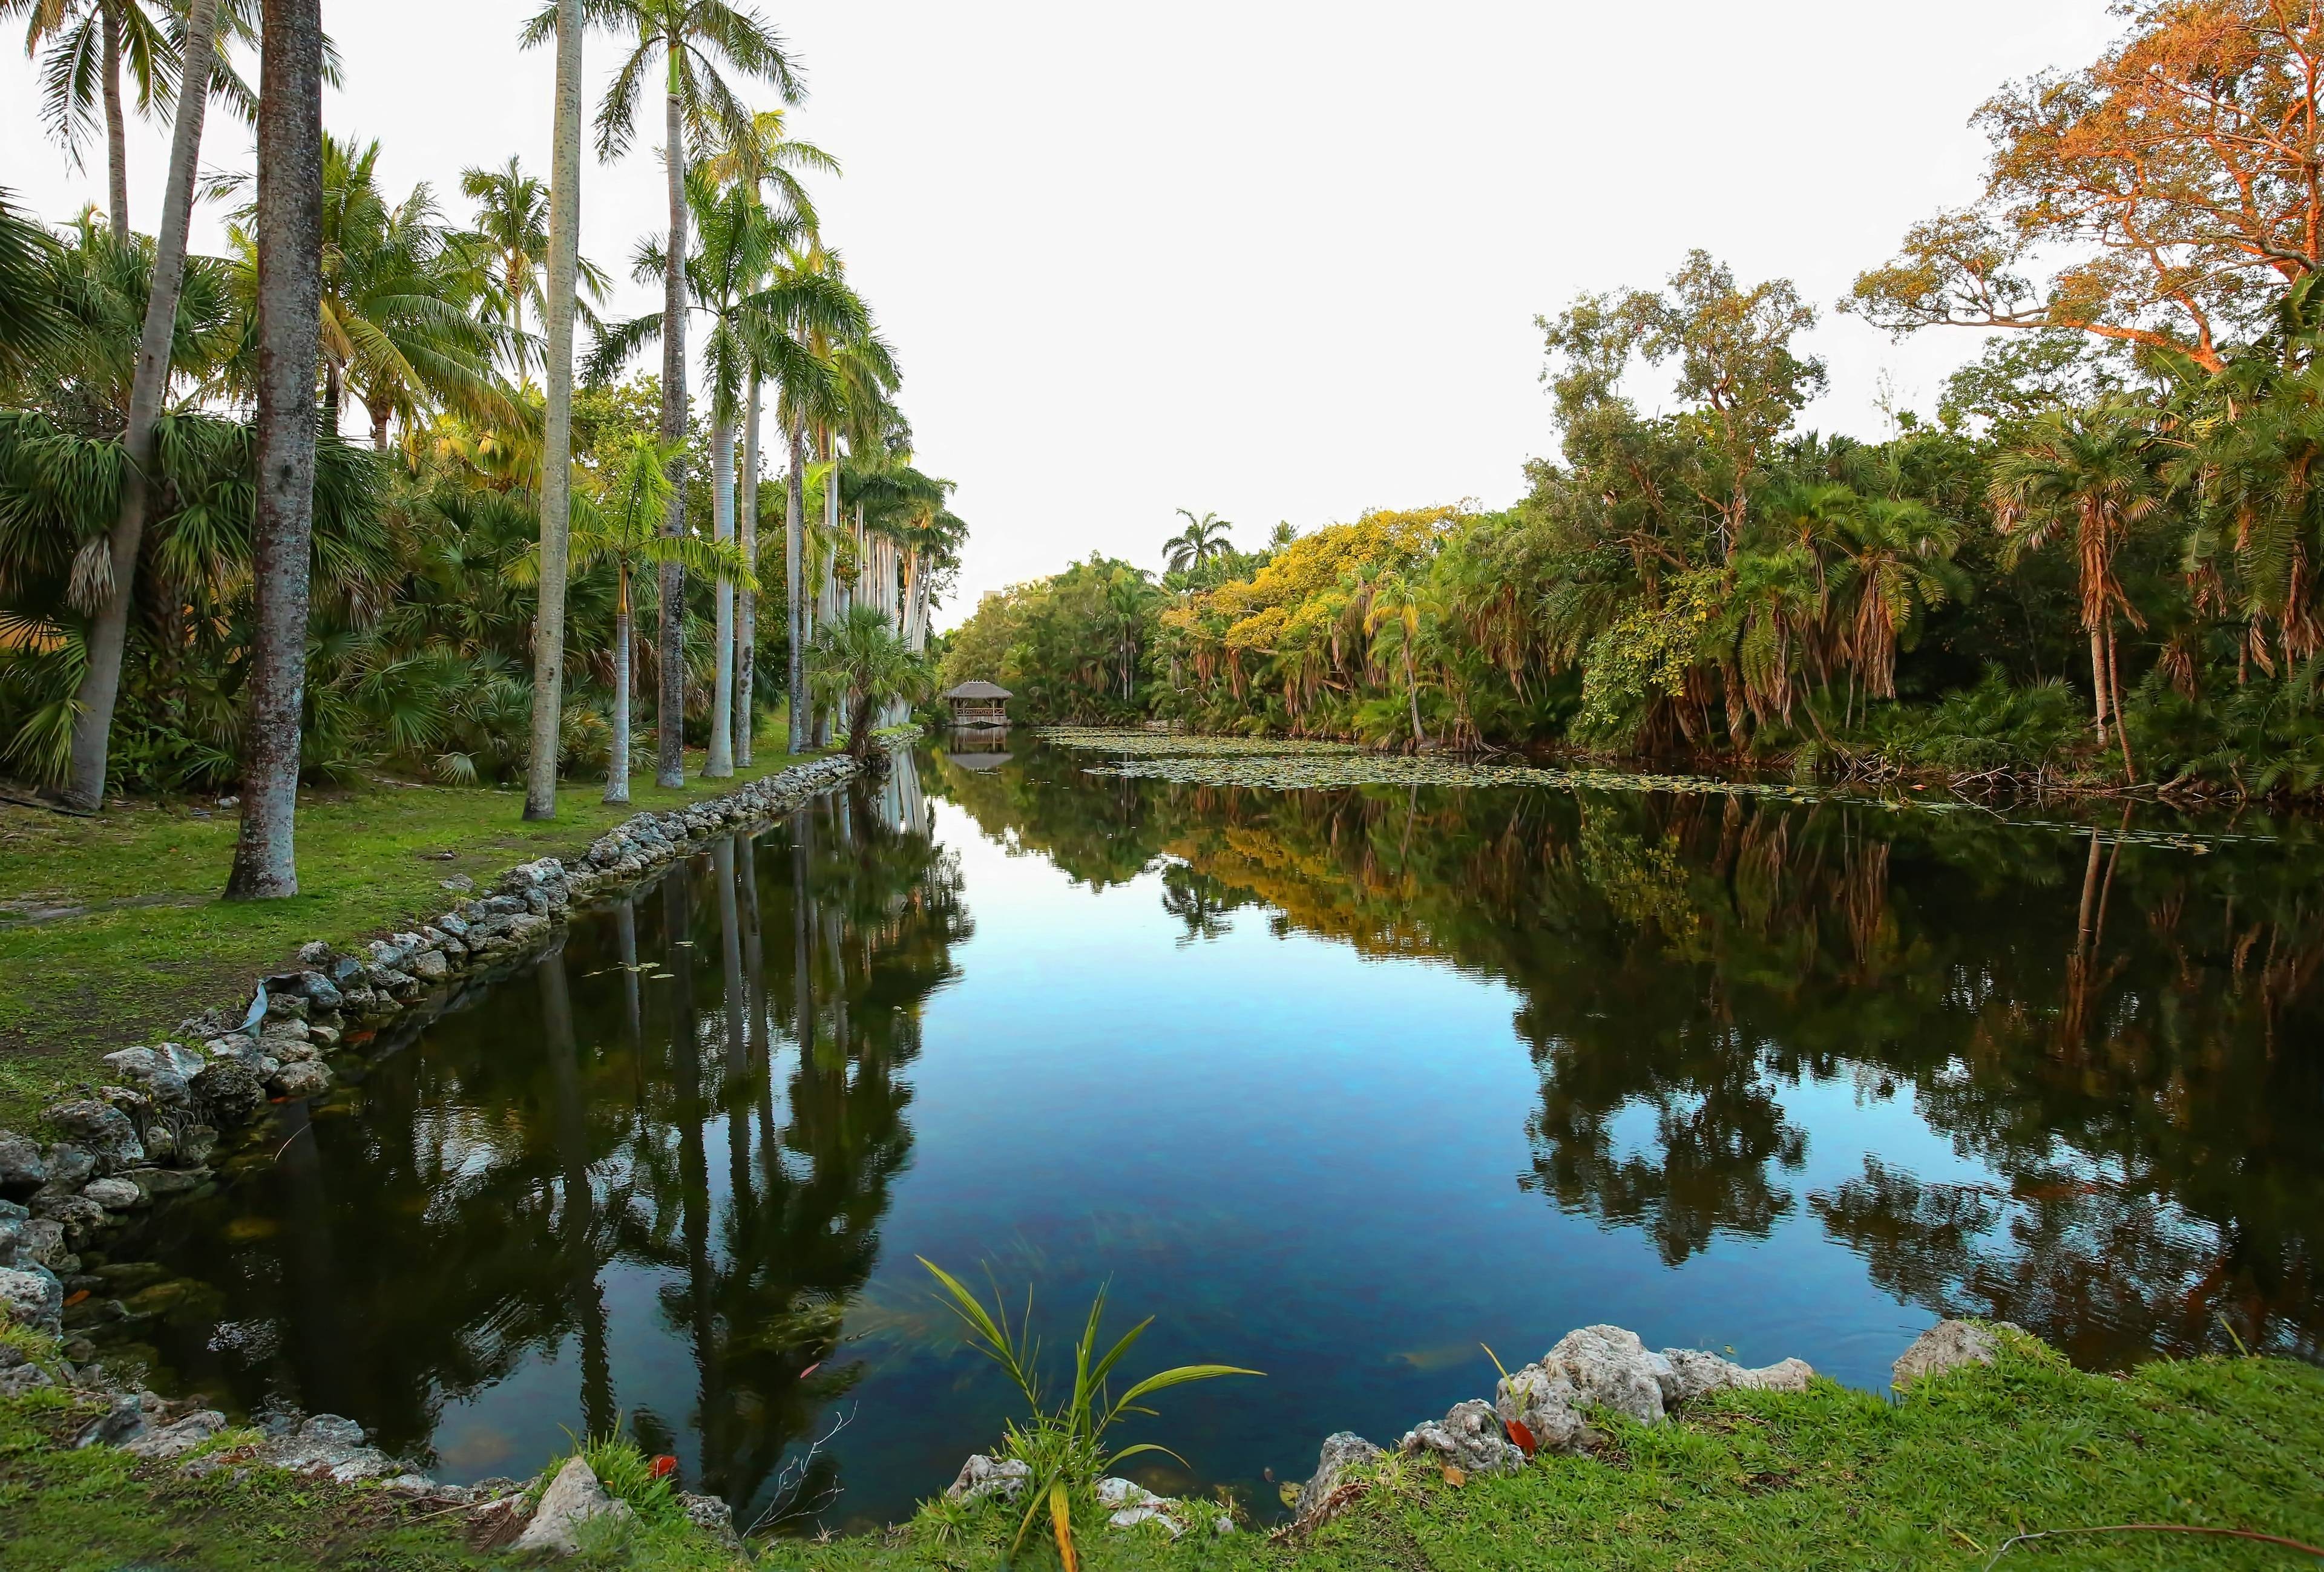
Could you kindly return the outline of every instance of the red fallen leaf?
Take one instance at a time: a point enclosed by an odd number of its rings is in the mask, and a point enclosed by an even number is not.
[[[798,1378],[802,1381],[810,1376],[820,1367],[820,1361],[807,1366],[802,1370]]]
[[[1537,1449],[1537,1441],[1528,1427],[1519,1420],[1512,1419],[1504,1420],[1505,1428],[1510,1439],[1529,1460],[1535,1457]]]
[[[650,1467],[650,1477],[658,1480],[669,1477],[676,1469],[678,1461],[673,1455],[659,1455],[652,1459]]]
[[[69,1307],[88,1300],[90,1296],[90,1291],[84,1289],[73,1292],[63,1301],[64,1306]]]

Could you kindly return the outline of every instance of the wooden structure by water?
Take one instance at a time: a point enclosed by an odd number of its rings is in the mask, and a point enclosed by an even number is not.
[[[1010,691],[981,679],[964,683],[939,695],[950,707],[952,726],[960,730],[1004,729],[1010,725],[1004,704],[1013,695]]]

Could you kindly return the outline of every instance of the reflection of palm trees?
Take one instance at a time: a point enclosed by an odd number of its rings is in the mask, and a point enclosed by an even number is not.
[[[616,1426],[607,1343],[606,1314],[597,1276],[600,1261],[596,1238],[596,1212],[564,947],[560,942],[537,967],[546,1050],[554,1088],[555,1136],[563,1186],[562,1253],[568,1265],[570,1303],[579,1321],[582,1378],[581,1408],[586,1436],[609,1435]]]
[[[1176,942],[1182,947],[1197,940],[1215,940],[1231,930],[1228,914],[1250,900],[1215,878],[1182,863],[1174,863],[1164,870],[1162,908],[1184,925],[1186,933]]]

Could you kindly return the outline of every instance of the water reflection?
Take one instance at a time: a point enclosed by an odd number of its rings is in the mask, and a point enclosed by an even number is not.
[[[1263,907],[1280,930],[1319,935],[1376,957],[1430,957],[1509,984],[1519,999],[1513,1024],[1540,1070],[1540,1099],[1524,1125],[1534,1163],[1516,1181],[1572,1212],[1643,1232],[1665,1264],[1679,1266],[1723,1238],[1757,1240],[1803,1209],[1898,1299],[1938,1311],[2015,1319],[2094,1365],[2243,1342],[2316,1358],[2324,1310],[2314,1234],[2324,1211],[2324,1016],[2315,982],[2324,958],[2324,906],[2311,826],[2283,824],[2284,844],[2200,854],[1997,821],[1742,798],[1378,788],[1284,793],[1082,777],[1068,765],[1019,776],[945,774],[945,784],[991,832],[1103,889],[1158,861],[1164,907],[1191,942],[1217,935],[1238,906]],[[1841,1084],[1872,1105],[1901,1098],[1990,1181],[1925,1181],[1868,1155],[1857,1177],[1805,1186],[1809,1134],[1785,1109],[1797,1088]]]
[[[237,1159],[227,1193],[167,1210],[147,1236],[117,1250],[184,1273],[165,1312],[128,1328],[167,1375],[258,1408],[274,1400],[361,1416],[384,1444],[464,1475],[529,1470],[572,1429],[607,1434],[624,1422],[650,1445],[679,1453],[690,1481],[742,1505],[767,1503],[787,1452],[859,1374],[839,1347],[843,1309],[872,1271],[890,1184],[912,1150],[904,1071],[920,1052],[920,1005],[953,975],[950,949],[970,932],[954,866],[928,838],[926,803],[908,761],[876,786],[825,800],[761,841],[727,841],[572,932],[533,966],[384,1045],[352,1098],[308,1118],[302,1105],[283,1105],[280,1127]],[[483,1425],[466,1412],[490,1388],[561,1388],[516,1412],[502,1402]],[[822,1494],[832,1465],[821,1458],[797,1488]],[[684,1384],[663,1378],[676,1350],[692,1365]]]
[[[2321,854],[2308,826],[2205,856],[2060,828],[1743,799],[1400,787],[1282,794],[1085,776],[1080,758],[1015,738],[1009,757],[910,760],[758,836],[714,844],[656,885],[583,919],[540,961],[374,1044],[360,1083],[244,1149],[217,1194],[163,1210],[115,1254],[162,1264],[116,1328],[173,1378],[254,1408],[274,1400],[347,1413],[454,1478],[530,1472],[572,1432],[627,1426],[750,1520],[789,1503],[833,1524],[897,1517],[996,1432],[1007,1399],[928,1305],[914,1255],[998,1269],[1062,1307],[1111,1275],[1120,1303],[1163,1313],[1145,1348],[1157,1364],[1217,1357],[1271,1374],[1174,1405],[1153,1435],[1200,1464],[1167,1489],[1297,1475],[1324,1430],[1389,1431],[1483,1388],[1478,1339],[1526,1347],[1588,1320],[1620,1319],[1661,1340],[1732,1344],[1755,1364],[1796,1352],[1867,1385],[1935,1312],[2013,1318],[2096,1366],[2228,1341],[2316,1356],[2324,1316],[2314,1237],[2324,1207]]]

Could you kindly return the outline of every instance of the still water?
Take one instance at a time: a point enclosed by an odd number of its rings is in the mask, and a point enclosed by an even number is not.
[[[171,1208],[115,1252],[171,1272],[129,1328],[164,1383],[352,1416],[448,1480],[530,1473],[573,1434],[627,1428],[751,1521],[772,1505],[835,1529],[899,1519],[998,1433],[1009,1396],[934,1301],[918,1255],[1034,1299],[1060,1348],[1101,1282],[1122,1317],[1159,1317],[1129,1370],[1212,1359],[1268,1373],[1166,1393],[1142,1431],[1189,1460],[1146,1476],[1157,1488],[1243,1486],[1263,1515],[1332,1430],[1392,1437],[1492,1384],[1480,1341],[1520,1357],[1593,1320],[1761,1363],[1796,1354],[1844,1382],[1882,1388],[1894,1355],[1942,1312],[2015,1319],[2092,1367],[2242,1342],[2318,1357],[2324,1158],[2324,844],[2301,822],[2249,820],[2218,839],[2157,837],[2172,824],[1893,811],[1874,804],[1514,785],[1278,790],[1089,775],[1094,757],[1019,739],[981,754],[934,749],[757,835],[717,844],[617,906],[580,915],[557,952],[371,1049],[369,1070],[243,1151],[219,1193]]]

